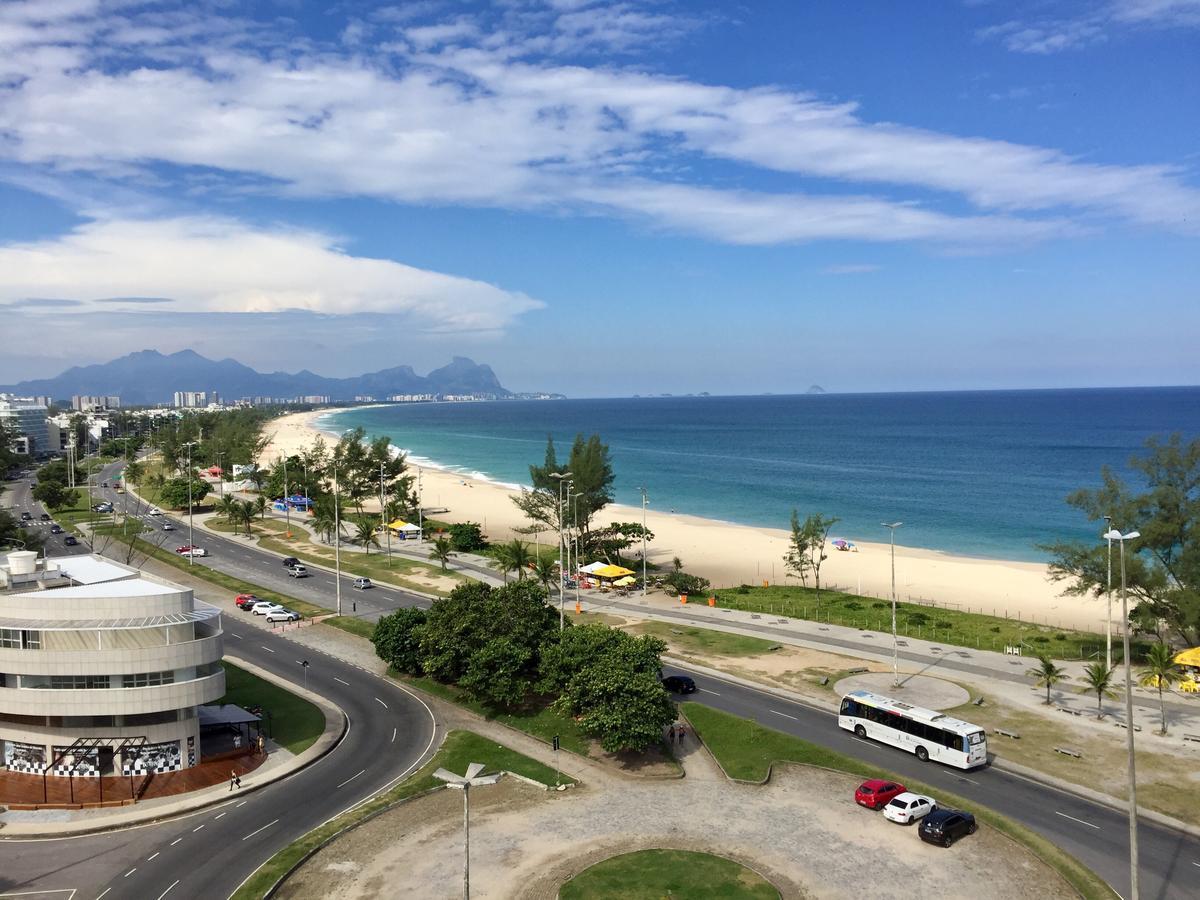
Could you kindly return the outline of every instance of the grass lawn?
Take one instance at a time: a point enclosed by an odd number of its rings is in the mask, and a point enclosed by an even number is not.
[[[368,640],[372,639],[375,629],[375,623],[361,619],[347,616],[333,616],[322,620],[322,624],[329,625]]]
[[[1046,655],[1058,659],[1082,659],[1102,650],[1105,642],[1102,635],[1032,624],[994,615],[931,607],[908,603],[897,603],[897,629],[903,636],[942,642],[970,648],[1001,651],[1008,645],[1022,645],[1027,655]],[[875,631],[890,631],[891,602],[837,591],[821,590],[818,610],[816,590],[800,586],[771,586],[766,588],[743,586],[713,591],[722,607],[786,616]],[[1139,660],[1149,645],[1144,642],[1135,642],[1133,654]]]
[[[677,651],[690,654],[732,656],[755,656],[765,653],[778,646],[776,642],[709,629],[674,625],[664,622],[651,621],[637,624],[625,629],[634,634],[648,634],[661,638]]]
[[[467,709],[487,718],[504,724],[550,743],[555,735],[559,735],[562,748],[587,757],[590,741],[573,718],[560,715],[547,706],[514,713],[493,710],[472,699],[457,687],[443,684],[427,677],[418,678],[399,674],[390,669],[389,675],[405,683]]]
[[[433,771],[443,767],[453,772],[462,773],[470,762],[484,762],[487,772],[506,770],[546,783],[553,783],[554,772],[540,763],[472,732],[456,730],[449,733],[435,756],[421,769],[386,793],[319,827],[276,853],[233,894],[231,900],[257,900],[309,853],[341,831],[405,799],[438,787],[443,784],[432,777]],[[562,776],[563,783],[573,783],[572,779]]]
[[[286,523],[267,518],[268,519],[255,518],[251,525],[251,533],[262,536],[286,534],[287,529]],[[245,534],[245,526],[239,522],[235,525],[230,523],[220,516],[215,516],[208,519],[205,523],[206,527],[216,532],[239,534]]]
[[[715,900],[774,900],[780,896],[775,888],[755,872],[733,861],[704,853],[673,850],[645,850],[617,856],[593,865],[562,886],[559,896],[563,900],[658,900],[665,897],[703,897]]]
[[[257,705],[262,707],[265,720],[270,714],[270,729],[274,740],[294,754],[298,754],[312,745],[323,732],[325,724],[324,715],[316,705],[229,662],[222,662],[226,675],[226,694],[217,702],[221,704],[234,704],[243,708]]]
[[[691,701],[681,706],[700,737],[731,777],[759,781],[766,778],[774,762],[791,762],[824,767],[860,777],[896,779],[894,774],[839,753]],[[932,795],[949,805],[971,810],[979,821],[1012,837],[1059,872],[1085,898],[1112,898],[1116,896],[1101,878],[1045,838],[1001,815],[948,792],[910,779],[902,779],[909,790]]]

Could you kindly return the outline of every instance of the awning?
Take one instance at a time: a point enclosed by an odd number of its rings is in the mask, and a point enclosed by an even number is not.
[[[1174,656],[1174,662],[1181,665],[1200,667],[1200,647],[1197,647],[1182,651]]]
[[[633,571],[619,566],[611,565],[605,565],[600,568],[590,571],[593,576],[604,579],[614,579],[626,576],[634,575]]]
[[[198,708],[198,714],[199,724],[201,728],[229,725],[237,725],[253,723],[260,721],[260,717],[233,704],[219,705],[203,705]]]
[[[414,532],[420,532],[420,526],[397,519],[388,524],[388,528],[394,531],[402,531],[407,533]]]
[[[585,574],[595,574],[598,570],[606,568],[608,564],[600,561],[596,561],[580,568],[578,572]]]
[[[636,579],[631,576],[626,576],[613,582],[613,586],[620,587],[630,585],[635,583]]]

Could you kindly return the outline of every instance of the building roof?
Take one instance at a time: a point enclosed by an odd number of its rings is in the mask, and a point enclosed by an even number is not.
[[[90,585],[135,577],[137,573],[131,569],[109,560],[90,555],[80,555],[55,558],[51,562],[56,563],[60,571],[65,573],[75,582],[81,585]]]
[[[202,705],[197,708],[200,728],[225,725],[234,725],[252,723],[260,721],[260,717],[233,704],[223,705]]]
[[[117,630],[160,627],[170,625],[181,625],[215,618],[221,615],[221,609],[196,600],[195,606],[191,611],[168,613],[150,616],[139,616],[116,619],[67,620],[52,620],[32,621],[27,618],[16,619],[0,618],[0,628],[13,629],[31,629],[46,631]],[[50,592],[37,592],[37,596],[45,596]]]

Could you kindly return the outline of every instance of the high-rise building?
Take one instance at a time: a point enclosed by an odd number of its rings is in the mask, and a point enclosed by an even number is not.
[[[18,438],[16,450],[35,456],[54,452],[59,448],[51,446],[46,421],[48,411],[46,405],[34,403],[30,400],[7,399],[0,401],[0,420],[4,425],[6,430]]]
[[[74,395],[71,400],[72,409],[83,412],[97,411],[120,408],[120,400],[118,396],[80,395]]]
[[[177,408],[204,408],[209,404],[208,393],[203,391],[176,391],[174,394],[174,406]]]

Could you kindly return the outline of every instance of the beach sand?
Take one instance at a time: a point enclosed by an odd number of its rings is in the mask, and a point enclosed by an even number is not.
[[[941,606],[1020,618],[1050,625],[1104,631],[1105,601],[1060,595],[1061,586],[1050,581],[1044,564],[965,557],[896,544],[895,553],[896,588],[898,599],[932,601]],[[656,536],[648,547],[648,560],[669,566],[673,556],[681,557],[686,571],[708,578],[715,587],[770,584],[799,584],[794,577],[786,577],[783,561],[790,535],[786,530],[754,527],[650,509],[646,513],[646,525]],[[449,509],[436,517],[445,521],[479,521],[491,541],[508,541],[525,521],[510,499],[515,492],[504,486],[424,466],[420,469],[423,504],[426,509]],[[840,552],[831,547],[822,569],[822,584],[885,599],[890,596],[890,545],[857,541],[859,552]],[[313,422],[322,412],[290,414],[268,423],[264,432],[272,438],[261,458],[267,462],[310,446],[319,435],[330,445],[336,438],[315,428]],[[642,521],[642,508],[613,504],[600,513],[597,522]],[[543,533],[541,542],[556,543],[554,533]]]

